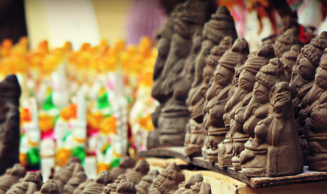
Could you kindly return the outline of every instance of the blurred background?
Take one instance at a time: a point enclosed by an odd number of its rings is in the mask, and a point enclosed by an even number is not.
[[[10,74],[16,74],[22,89],[20,104],[21,129],[20,150],[20,161],[29,171],[42,170],[43,177],[49,177],[52,168],[65,166],[71,156],[81,159],[89,178],[94,178],[98,172],[117,166],[124,155],[137,156],[137,152],[146,149],[145,141],[147,132],[154,129],[151,119],[151,114],[158,104],[151,96],[152,78],[155,60],[157,56],[156,41],[160,34],[160,30],[177,4],[186,0],[0,0],[0,80]],[[239,37],[244,37],[248,41],[251,51],[256,51],[263,40],[278,35],[282,30],[281,17],[283,13],[281,2],[285,3],[289,10],[296,12],[298,16],[297,21],[314,35],[327,30],[327,3],[323,0],[290,0],[284,1],[276,0],[209,0],[213,7],[224,5],[229,9],[234,19]]]

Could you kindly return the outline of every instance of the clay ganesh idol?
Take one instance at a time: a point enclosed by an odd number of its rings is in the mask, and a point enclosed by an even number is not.
[[[185,151],[185,156],[202,156],[201,150],[206,136],[206,130],[202,124],[203,120],[203,106],[205,102],[205,95],[208,88],[209,82],[212,77],[217,64],[221,57],[225,52],[227,50],[232,46],[232,41],[231,37],[227,36],[221,42],[219,46],[215,46],[211,51],[211,55],[209,57],[207,61],[207,65],[204,69],[203,74],[203,80],[200,86],[193,96],[189,103],[189,109],[191,114],[191,118],[187,126],[187,130],[184,143]]]
[[[153,183],[150,188],[149,193],[154,194],[166,194],[173,193],[178,189],[178,185],[184,181],[185,179],[184,175],[176,164],[177,163],[171,163],[168,167],[161,172],[154,180]]]
[[[270,42],[266,42],[261,44],[258,51],[250,54],[248,59],[242,67],[242,70],[238,78],[237,87],[233,94],[229,99],[226,104],[225,109],[225,113],[223,117],[225,124],[225,126],[229,128],[229,131],[225,138],[223,142],[218,145],[218,164],[222,167],[233,166],[236,171],[242,170],[241,169],[239,158],[240,152],[244,150],[244,143],[249,139],[249,135],[243,130],[244,119],[244,114],[246,107],[250,101],[252,97],[252,93],[255,82],[255,76],[264,65],[268,64],[269,60],[276,56],[273,47],[273,46]]]
[[[206,153],[208,156],[209,162],[212,164],[216,163],[218,158],[217,146],[224,138],[229,129],[225,127],[223,118],[224,110],[225,105],[228,99],[229,90],[233,87],[233,81],[235,69],[241,66],[244,62],[249,54],[249,50],[247,42],[243,39],[237,39],[230,50],[226,51],[220,60],[217,66],[210,84],[211,85],[208,90],[206,94],[206,101],[204,107],[204,119],[203,124],[207,131],[207,141],[205,145],[207,149]]]
[[[300,47],[299,45],[296,45],[292,46],[290,51],[286,52],[282,55],[281,60],[284,66],[284,70],[287,80],[287,82],[290,82],[291,80],[291,76],[293,67],[296,62],[296,60],[298,56],[300,53]]]
[[[168,42],[162,43],[159,40],[159,56],[155,65],[154,80],[152,91],[152,96],[160,102],[160,106],[152,116],[153,123],[156,129],[152,131],[148,134],[147,144],[148,148],[152,148],[160,146],[172,146],[183,145],[185,133],[185,127],[189,117],[189,112],[185,103],[190,85],[193,79],[192,73],[194,72],[194,60],[192,60],[197,54],[200,49],[202,27],[204,23],[210,16],[210,8],[209,4],[201,0],[190,0],[178,6],[176,14],[172,24],[170,43],[168,47]],[[164,55],[166,55],[165,60],[162,60]]]
[[[21,89],[18,81],[16,75],[8,75],[0,84],[0,97],[1,95],[0,104],[0,110],[1,116],[0,121],[1,125],[0,128],[0,159],[1,163],[0,168],[0,176],[6,172],[6,169],[12,167],[14,164],[19,163],[19,147],[20,129],[19,122],[20,124],[19,109],[19,100],[21,93]]]
[[[288,30],[279,36],[274,44],[274,48],[276,57],[280,58],[286,52],[290,50],[292,46],[297,45],[301,46],[301,42],[300,40],[295,34],[293,30],[294,29],[288,29]]]
[[[302,101],[312,87],[314,82],[315,75],[316,69],[318,66],[321,58],[327,45],[327,32],[322,32],[319,36],[313,39],[310,44],[306,45],[302,48],[300,53],[293,68],[291,79],[290,86],[292,97],[294,111],[298,132],[301,138],[301,144],[305,162],[306,164],[306,159],[309,153],[309,150],[307,142],[307,133],[304,129],[305,123],[307,116],[308,107],[302,106]]]
[[[303,107],[305,107],[308,118],[306,120],[305,130],[307,131],[308,142],[310,150],[310,153],[307,159],[308,165],[310,170],[317,171],[327,171],[327,154],[326,147],[327,143],[326,117],[327,113],[326,109],[327,99],[327,53],[327,49],[325,49],[325,53],[321,60],[320,64],[317,70],[313,86],[309,92],[305,97],[302,102]]]
[[[266,176],[270,177],[275,176],[283,176],[301,173],[303,169],[303,157],[298,134],[295,125],[295,121],[292,109],[292,105],[290,89],[287,82],[282,63],[278,58],[273,58],[266,66],[262,67],[256,77],[256,81],[253,90],[253,96],[245,112],[244,117],[246,121],[244,125],[244,129],[251,137],[245,144],[245,150],[241,152],[240,157],[242,168],[242,173],[251,177]]]

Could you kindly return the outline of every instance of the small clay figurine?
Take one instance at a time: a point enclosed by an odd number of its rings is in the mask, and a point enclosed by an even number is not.
[[[196,174],[192,176],[191,176],[188,181],[184,182],[181,185],[180,183],[178,190],[174,193],[177,194],[182,194],[186,192],[186,191],[190,191],[192,186],[196,184],[196,183],[200,183],[203,182],[203,176],[200,174]]]
[[[200,86],[193,96],[189,101],[188,106],[191,115],[191,117],[188,123],[187,128],[184,145],[185,149],[185,156],[202,156],[202,149],[206,135],[206,130],[202,124],[203,120],[203,108],[205,101],[205,94],[208,88],[209,82],[213,75],[213,73],[219,61],[222,56],[232,45],[232,37],[226,36],[221,42],[219,46],[216,46],[211,50],[211,54],[207,60],[207,64],[203,72],[203,80]]]
[[[283,65],[278,58],[270,59],[270,63],[261,68],[259,73],[256,76],[256,82],[253,91],[253,96],[245,112],[244,117],[246,121],[244,125],[244,129],[251,137],[245,144],[245,150],[241,152],[240,157],[242,168],[242,173],[250,177],[266,176],[270,177],[275,176],[284,176],[297,174],[303,172],[303,157],[298,134],[295,125],[295,121],[292,109],[291,95],[284,71]]]
[[[149,191],[150,186],[152,185],[153,181],[159,174],[158,170],[152,170],[144,177],[143,177],[141,181],[136,185],[136,189],[138,194],[147,194]]]
[[[189,112],[185,102],[193,79],[194,65],[193,61],[199,51],[199,48],[201,44],[201,36],[202,28],[206,20],[208,20],[211,14],[209,5],[207,2],[200,0],[189,0],[178,6],[177,12],[172,25],[173,27],[173,31],[171,31],[170,46],[168,47],[166,38],[161,41],[159,39],[159,55],[155,66],[154,79],[154,83],[152,89],[152,96],[160,102],[159,108],[153,116],[152,118],[156,130],[149,132],[147,142],[148,149],[160,146],[178,146],[183,145],[186,130],[185,127],[189,117]],[[165,57],[165,61],[161,60]]]
[[[153,182],[153,183],[150,188],[149,193],[154,194],[164,194],[173,193],[178,189],[178,185],[182,183],[185,179],[184,175],[176,164],[177,163],[172,163],[158,175]]]
[[[293,67],[296,62],[296,60],[298,56],[300,53],[300,45],[296,45],[292,46],[290,51],[286,52],[282,55],[281,60],[284,65],[284,68],[285,74],[287,78],[287,80],[288,84],[291,80],[291,76]]]
[[[88,179],[88,180],[83,183],[82,183],[75,189],[73,194],[81,194],[87,185],[96,181],[92,179]]]
[[[121,175],[125,173],[127,169],[133,168],[135,166],[135,162],[134,159],[131,158],[127,156],[125,157],[121,160],[119,165],[118,167],[114,167],[110,172],[113,177],[114,181],[115,180],[117,179],[119,175]]]
[[[245,39],[237,39],[234,43],[232,48],[224,53],[217,66],[209,88],[206,94],[206,101],[204,107],[204,117],[203,124],[207,131],[207,144],[205,145],[207,148],[206,153],[208,156],[209,162],[212,164],[216,163],[218,159],[218,144],[223,141],[225,136],[229,129],[225,126],[223,118],[224,110],[225,105],[228,99],[229,91],[233,86],[233,80],[236,68],[240,67],[246,60],[249,53],[249,48],[247,43]]]
[[[117,189],[117,188],[119,184],[122,180],[127,180],[125,175],[121,175],[113,182],[115,183],[106,184],[108,185],[104,187],[102,193],[103,194],[105,194],[116,193]]]
[[[203,182],[199,182],[195,183],[196,184],[190,187],[192,188],[184,193],[182,194],[211,194],[211,187],[209,183]]]
[[[81,164],[74,162],[67,164],[67,166],[63,167],[57,172],[55,173],[54,178],[54,179],[57,183],[59,187],[60,191],[61,193],[62,191],[62,190],[65,185],[71,177],[75,177],[78,172],[84,172],[84,168],[81,165]]]
[[[291,79],[290,86],[292,97],[295,118],[296,118],[297,129],[301,139],[301,145],[304,157],[304,161],[306,162],[307,155],[309,154],[309,147],[307,141],[307,133],[304,129],[308,109],[304,108],[301,103],[303,99],[307,94],[313,86],[315,75],[316,69],[319,65],[320,59],[324,53],[324,50],[327,46],[327,32],[323,32],[311,41],[310,44],[306,45],[302,48],[300,53],[293,68]]]
[[[63,192],[69,194],[73,194],[74,191],[79,185],[80,184],[86,181],[87,179],[87,175],[83,172],[78,172],[75,176],[70,179],[64,187],[63,190]]]
[[[19,107],[19,100],[21,93],[21,89],[18,81],[16,75],[8,75],[0,84],[0,98],[1,96],[0,105],[0,116],[1,114],[0,123],[1,123],[0,130],[0,159],[1,163],[0,168],[0,175],[3,175],[6,171],[6,169],[12,167],[14,164],[19,163],[19,147],[20,129],[19,122],[20,124]]]
[[[135,194],[137,193],[136,190],[134,183],[127,180],[122,180],[124,181],[121,181],[117,188],[117,189],[116,193],[119,194]]]
[[[138,184],[141,180],[143,176],[147,175],[147,172],[148,174],[150,168],[148,162],[145,160],[140,160],[136,165],[134,169],[131,169],[127,171],[124,175],[125,175],[126,179],[134,183],[134,184]]]
[[[1,176],[0,177],[0,194],[5,194],[7,190],[9,190],[11,186],[19,182],[19,180],[25,176],[26,172],[25,173],[25,168],[20,164],[16,164],[11,168],[7,169],[5,174]]]
[[[60,194],[59,186],[57,184],[54,180],[47,180],[43,185],[40,191],[38,192],[33,193],[35,194]],[[64,193],[66,193],[65,191]]]
[[[43,184],[43,179],[40,171],[39,171],[35,173],[33,172],[28,172],[25,177],[24,176],[23,182],[31,182],[35,183],[37,187],[37,191],[39,191],[41,188]]]
[[[16,187],[8,191],[7,194],[33,194],[37,191],[37,187],[35,183],[31,182],[25,182],[18,184]]]
[[[292,46],[297,45],[301,46],[301,42],[300,40],[295,34],[293,30],[294,29],[289,29],[279,36],[274,44],[274,48],[276,57],[280,58],[286,52],[290,50]]]
[[[257,73],[264,65],[268,64],[269,60],[275,56],[275,54],[272,43],[268,42],[263,42],[260,47],[258,51],[249,55],[248,60],[243,64],[243,69],[240,74],[238,80],[237,87],[232,96],[230,96],[228,100],[224,109],[225,113],[223,117],[225,126],[229,128],[229,131],[225,138],[223,142],[218,145],[218,164],[224,167],[234,165],[234,170],[238,171],[242,169],[239,162],[239,156],[240,152],[244,150],[244,143],[248,140],[249,136],[243,129],[244,119],[243,120],[245,108],[251,100],[252,96],[253,87],[255,83],[255,77]],[[240,68],[237,70],[241,70]]]
[[[91,182],[88,184],[86,186],[82,192],[82,194],[93,194],[97,193],[100,194],[105,186],[108,184],[113,182],[113,179],[111,175],[108,171],[102,171],[98,176],[95,181],[96,182]]]
[[[326,171],[327,167],[326,163],[327,157],[325,149],[327,140],[326,135],[326,122],[325,118],[326,112],[325,108],[326,106],[327,89],[326,85],[327,59],[327,54],[324,54],[321,59],[320,64],[317,70],[314,83],[311,89],[305,97],[302,102],[302,109],[300,113],[305,123],[305,131],[307,132],[307,136],[310,150],[309,155],[307,159],[308,165],[310,170],[317,171]],[[327,53],[327,47],[324,52]],[[307,116],[307,118],[304,117]]]

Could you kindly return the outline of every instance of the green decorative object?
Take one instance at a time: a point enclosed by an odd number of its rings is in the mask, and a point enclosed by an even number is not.
[[[39,170],[41,167],[41,160],[39,148],[33,148],[29,150],[28,151],[26,156],[27,164],[27,169],[30,170]]]
[[[86,151],[84,147],[80,146],[79,146],[75,148],[74,148],[72,152],[72,156],[75,157],[79,158],[81,162],[81,165],[84,166],[84,162],[86,155]]]
[[[98,107],[99,109],[103,109],[109,107],[110,107],[110,102],[108,100],[108,93],[105,93],[104,95],[98,98]]]
[[[53,102],[52,99],[52,92],[51,94],[45,101],[42,106],[42,109],[45,110],[50,110],[51,109],[56,108],[56,107]]]
[[[120,158],[116,158],[112,161],[111,166],[111,168],[116,167],[118,167],[121,159]]]

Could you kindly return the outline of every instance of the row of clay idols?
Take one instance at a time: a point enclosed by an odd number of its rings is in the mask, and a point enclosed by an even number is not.
[[[308,155],[309,170],[326,170],[326,160],[324,160],[325,146],[326,142],[322,135],[327,132],[323,130],[323,115],[321,99],[325,79],[324,60],[323,52],[327,45],[327,33],[323,32],[302,49],[299,41],[292,30],[288,30],[275,41],[274,45],[270,42],[264,42],[258,51],[244,57],[244,54],[248,53],[248,47],[245,39],[237,39],[231,47],[219,58],[218,51],[231,45],[231,38],[225,37],[220,46],[213,48],[207,64],[204,70],[202,86],[194,95],[190,108],[192,118],[189,123],[185,143],[185,151],[188,156],[200,155],[200,148],[204,157],[208,159],[212,164],[217,163],[222,167],[233,166],[236,171],[240,171],[247,176],[280,176],[297,174],[302,172],[304,163]],[[217,64],[213,74],[212,70],[213,64]],[[319,67],[315,78],[315,70],[320,63]],[[203,109],[202,115],[198,108]]]
[[[110,194],[145,194],[149,193],[154,194],[160,194],[175,193],[180,194],[185,193],[190,193],[211,194],[211,188],[208,183],[204,183],[202,175],[197,174],[191,177],[188,181],[184,182],[185,178],[180,169],[175,163],[172,163],[160,173],[156,170],[149,170],[149,164],[144,160],[139,161],[136,165],[133,159],[127,157],[123,158],[118,167],[113,168],[111,171],[103,171],[98,175],[96,179],[87,179],[84,169],[77,160],[71,160],[67,166],[62,168],[58,171],[47,181],[43,184],[43,178],[40,172],[26,172],[23,166],[18,163],[11,168],[7,169],[6,173],[0,177],[0,194],[12,194],[16,193],[23,194],[82,194]]]
[[[205,127],[211,129],[210,133],[219,136],[221,142],[228,131],[220,114],[223,110],[228,98],[236,89],[235,85],[237,81],[234,77],[240,75],[241,67],[249,54],[249,50],[246,41],[241,39],[237,40],[237,44],[231,48],[237,36],[234,20],[229,11],[226,7],[220,6],[215,13],[208,17],[212,12],[211,6],[205,0],[189,0],[176,7],[162,31],[161,37],[158,43],[158,55],[154,70],[154,82],[151,95],[161,103],[152,115],[152,119],[155,129],[148,134],[147,139],[147,146],[149,149],[162,146],[183,146],[185,141],[186,153],[189,156],[201,155],[201,151],[206,133]],[[301,43],[297,37],[300,31],[297,28],[292,26],[294,22],[287,21],[283,23],[285,29],[291,28],[295,31],[286,33],[276,42],[274,56],[279,57],[287,51],[289,51],[292,45],[300,45]],[[217,66],[219,60],[228,49],[228,51],[222,63]],[[213,86],[210,90],[206,96],[209,84]],[[225,75],[221,76],[217,73],[218,69]],[[291,68],[286,68],[288,75]],[[215,79],[210,78],[215,74]],[[214,128],[220,128],[217,132]],[[217,95],[218,91],[222,94]],[[268,60],[264,65],[270,61]]]
[[[202,8],[193,5],[201,4],[201,0],[189,0],[177,7],[163,31],[162,37],[159,42],[159,51],[155,69],[154,82],[152,95],[161,103],[152,117],[156,129],[150,132],[147,141],[149,149],[160,146],[179,146],[184,139],[185,152],[186,156],[197,156],[202,155],[213,164],[217,163],[222,167],[233,166],[236,171],[240,171],[247,176],[281,176],[297,174],[302,172],[304,163],[308,162],[310,170],[325,170],[327,147],[323,117],[323,101],[318,97],[323,96],[324,88],[324,70],[318,69],[321,77],[316,77],[321,86],[312,88],[311,96],[306,95],[313,85],[315,77],[315,71],[326,47],[327,33],[322,33],[301,49],[302,44],[299,38],[299,30],[290,26],[284,26],[287,30],[273,42],[264,42],[256,52],[250,54],[246,39],[236,39],[235,24],[228,10],[224,7],[219,7],[217,11],[204,26],[202,35],[191,29],[196,25],[201,26],[202,23],[187,25],[184,20],[195,15]],[[181,27],[194,35],[187,38],[177,30]],[[180,17],[185,10],[189,13]]]

